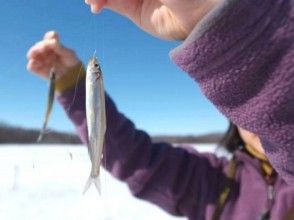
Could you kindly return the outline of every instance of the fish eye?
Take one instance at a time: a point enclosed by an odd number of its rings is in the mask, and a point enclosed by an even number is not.
[[[95,67],[99,67],[99,66],[96,62],[94,65]]]

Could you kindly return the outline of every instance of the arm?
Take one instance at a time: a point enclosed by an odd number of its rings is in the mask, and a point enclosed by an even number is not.
[[[151,142],[150,137],[144,132],[136,129],[133,123],[117,110],[114,104],[110,98],[106,96],[107,133],[106,134],[104,158],[103,164],[113,175],[127,183],[135,196],[148,200],[160,206],[172,214],[190,216],[203,216],[204,207],[209,203],[214,203],[224,182],[223,168],[226,161],[218,159],[214,156],[194,153],[190,153],[186,150],[173,147],[164,143],[155,144]],[[48,78],[48,71],[53,65],[56,69],[57,78],[56,82],[57,98],[76,127],[79,135],[84,143],[87,144],[87,132],[85,108],[85,71],[74,52],[60,44],[59,38],[56,32],[47,32],[43,39],[31,47],[28,53],[28,69],[40,76]]]
[[[277,1],[264,0],[252,1],[248,0],[244,1],[228,0],[213,10],[199,23],[181,46],[172,51],[171,56],[174,62],[178,65],[199,83],[204,93],[218,108],[221,112],[237,125],[260,136],[265,151],[271,163],[282,177],[289,183],[294,184],[294,78],[293,17],[294,13],[293,2],[285,0]]]
[[[223,167],[227,163],[223,160],[218,159],[214,156],[194,153],[190,153],[186,150],[181,148],[174,148],[170,145],[165,143],[152,143],[150,137],[145,132],[136,129],[133,123],[117,110],[109,96],[106,96],[107,129],[103,162],[104,167],[113,175],[117,178],[127,183],[131,191],[136,197],[150,201],[158,205],[170,213],[175,215],[194,216],[202,216],[206,204],[215,202],[224,182]],[[75,125],[80,136],[84,143],[87,141],[87,134],[85,112],[85,94],[84,81],[82,80],[79,84],[75,96],[74,94],[74,90],[68,91],[58,96],[58,100],[66,111],[69,117]]]

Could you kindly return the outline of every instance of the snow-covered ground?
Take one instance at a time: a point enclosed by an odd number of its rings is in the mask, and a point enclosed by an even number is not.
[[[170,216],[152,204],[137,199],[131,196],[126,185],[116,180],[103,170],[101,174],[102,196],[98,195],[96,189],[92,186],[86,194],[82,196],[82,191],[90,171],[90,163],[86,147],[80,147],[68,145],[50,145],[46,146],[28,145],[0,145],[0,219],[7,220],[51,220],[55,219],[70,220],[148,220],[169,220],[182,219]],[[214,151],[214,146],[208,145],[201,145],[198,149],[202,151]]]

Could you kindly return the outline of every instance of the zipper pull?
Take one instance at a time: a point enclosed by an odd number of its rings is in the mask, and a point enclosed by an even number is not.
[[[274,186],[272,185],[268,185],[267,190],[268,207],[268,209],[260,216],[259,220],[269,220],[270,218],[270,212],[273,204],[274,196]]]
[[[267,194],[268,198],[268,199],[271,204],[269,205],[272,205],[272,201],[274,200],[274,189],[273,185],[269,185],[268,188],[268,196]]]

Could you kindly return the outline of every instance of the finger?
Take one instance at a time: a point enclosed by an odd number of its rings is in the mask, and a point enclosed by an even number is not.
[[[91,11],[93,13],[99,13],[103,8],[106,4],[106,0],[85,0],[85,3],[89,5],[90,5]]]
[[[54,39],[49,39],[51,40],[44,40],[38,43],[32,47],[29,51],[27,55],[28,60],[35,60],[42,63],[44,65],[49,68],[50,67],[58,65],[62,65],[68,67],[76,65],[79,61],[74,51],[65,47],[64,47],[58,42]],[[62,72],[61,69],[60,72]]]
[[[43,65],[42,63],[35,60],[30,60],[27,65],[27,70],[34,73],[34,74],[38,75],[42,77],[48,78],[49,74],[49,68]]]
[[[58,34],[54,31],[49,31],[51,32],[47,32],[44,36],[44,40],[38,42],[33,46],[31,47],[27,53],[27,58],[29,59],[38,56],[38,54],[43,53],[47,50],[49,49],[50,50],[58,48],[59,47],[55,44],[59,44],[59,38]]]
[[[39,50],[46,52],[48,56],[48,54],[49,54],[53,55],[51,57],[55,56],[55,58],[56,60],[58,56],[61,57],[65,57],[72,53],[72,50],[69,49],[61,45],[58,39],[52,38],[54,39],[48,39],[44,40],[44,44],[40,46]]]
[[[34,59],[35,60],[43,66],[47,68],[49,68],[56,64],[56,55],[51,53],[45,53],[47,54],[42,54]]]
[[[99,13],[102,9],[102,8],[104,8],[99,5],[94,4],[96,5],[91,5],[91,12],[97,14],[95,13]]]
[[[34,58],[43,52],[44,49],[42,48],[44,47],[43,44],[45,43],[41,42],[39,42],[35,44],[28,50],[26,57],[27,55],[27,59],[32,59]]]
[[[37,43],[32,47],[29,50],[27,54],[27,58],[30,59],[35,59],[36,57],[50,53],[55,54],[57,55],[60,49],[60,45],[58,41],[55,39],[46,39],[48,40],[44,40]]]
[[[36,72],[34,70],[38,67],[42,66],[41,65],[40,62],[39,62],[35,60],[29,60],[27,66],[27,70],[34,72]]]
[[[49,31],[46,33],[45,34],[43,39],[57,39],[55,40],[59,41],[59,37],[57,32],[55,31]]]
[[[46,44],[52,44],[52,40],[42,40],[44,41],[40,41],[36,43],[36,44],[31,47],[27,53],[27,57],[28,59],[35,58],[35,57],[41,55],[39,54],[43,54],[47,52],[45,51],[48,50],[48,45]],[[49,47],[51,47],[50,45]]]
[[[35,66],[43,66],[47,68],[49,68],[53,66],[55,64],[56,60],[56,54],[55,54],[50,51],[47,51],[43,53],[38,53],[33,56],[35,57],[30,57],[28,62],[32,65]]]

